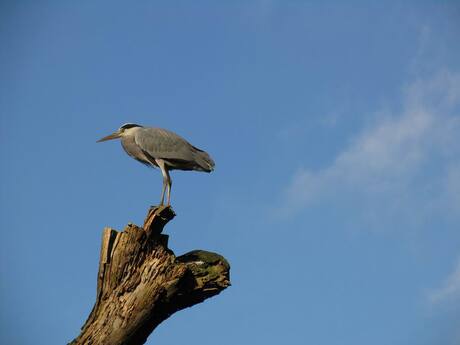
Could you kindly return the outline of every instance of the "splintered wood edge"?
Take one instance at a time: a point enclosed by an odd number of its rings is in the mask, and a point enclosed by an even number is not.
[[[120,233],[113,229],[108,227],[104,229],[101,247],[99,266],[98,274],[97,291],[97,301],[99,301],[101,294],[103,290],[103,283],[106,267],[110,262],[112,258],[112,254],[117,242],[118,242]]]
[[[114,242],[115,242],[118,232],[111,228],[107,227],[104,229],[101,248],[100,258],[100,262],[101,264],[110,262],[111,254]]]
[[[143,228],[147,233],[158,234],[162,232],[164,226],[171,220],[175,217],[175,213],[170,206],[159,205],[161,206],[153,206],[150,208],[144,221]]]

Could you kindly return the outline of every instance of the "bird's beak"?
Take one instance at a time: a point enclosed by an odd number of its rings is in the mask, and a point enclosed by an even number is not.
[[[115,132],[109,135],[98,140],[97,142],[101,142],[110,140],[120,138],[120,132],[116,131],[118,132]]]

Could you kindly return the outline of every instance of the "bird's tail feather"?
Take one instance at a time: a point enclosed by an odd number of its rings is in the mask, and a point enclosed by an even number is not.
[[[196,149],[195,156],[195,160],[197,164],[201,169],[198,169],[206,172],[210,172],[214,170],[215,164],[215,163],[208,153],[199,149],[195,148]]]

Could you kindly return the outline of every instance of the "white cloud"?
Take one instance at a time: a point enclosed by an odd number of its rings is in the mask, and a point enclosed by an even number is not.
[[[459,260],[455,269],[448,277],[444,283],[440,288],[433,290],[429,293],[429,301],[433,304],[438,304],[446,302],[449,302],[460,299],[460,262]]]
[[[453,211],[460,211],[460,141],[458,140],[460,131],[460,75],[444,71],[429,80],[416,80],[404,89],[402,110],[397,113],[375,115],[376,119],[372,125],[362,130],[334,159],[330,165],[319,171],[303,169],[296,172],[286,190],[287,206],[290,210],[298,210],[310,205],[320,202],[354,204],[361,216],[376,219],[391,216],[414,218],[414,213],[425,213],[431,210],[449,209]]]

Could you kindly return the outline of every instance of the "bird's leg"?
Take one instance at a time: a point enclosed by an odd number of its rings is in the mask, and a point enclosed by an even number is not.
[[[167,206],[170,206],[170,199],[171,191],[172,181],[170,177],[169,172],[170,171],[166,170],[168,180],[167,183],[168,187],[167,194]]]
[[[170,200],[169,202],[170,196],[170,180],[168,171],[163,160],[161,159],[155,159],[155,161],[160,169],[162,173],[163,177],[163,184],[161,198],[160,205],[164,205],[164,200],[166,188],[168,187],[168,207],[170,204]]]
[[[164,203],[164,199],[166,187],[167,184],[165,179],[163,176],[163,181],[162,190],[160,203],[161,207]]]

